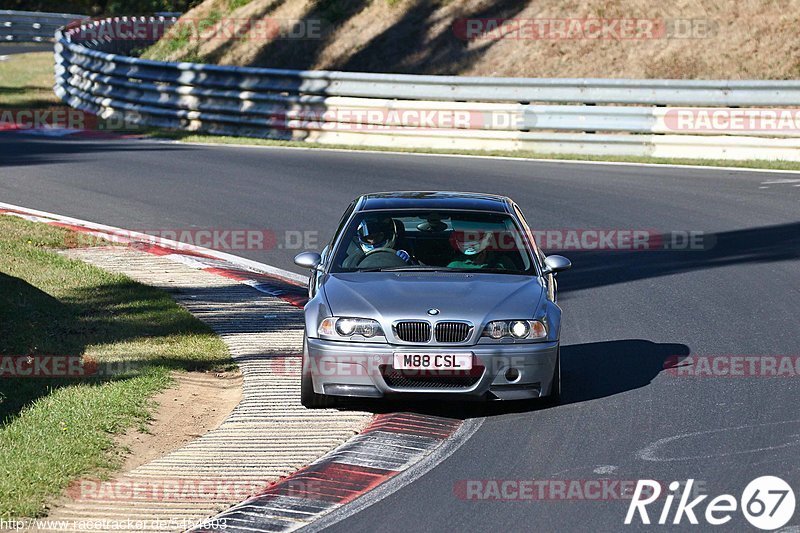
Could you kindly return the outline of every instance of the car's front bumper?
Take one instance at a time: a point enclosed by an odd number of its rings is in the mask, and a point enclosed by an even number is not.
[[[419,346],[342,342],[307,338],[304,372],[311,372],[315,392],[327,395],[376,398],[395,395],[434,396],[441,397],[445,396],[499,399],[528,399],[549,395],[558,358],[558,342],[536,343],[480,344],[469,346]],[[391,380],[394,352],[435,354],[472,353],[474,372],[454,387],[451,379],[448,385],[442,387],[442,374],[434,371],[405,380]],[[508,372],[512,367],[517,372]],[[390,375],[387,383],[387,371]]]

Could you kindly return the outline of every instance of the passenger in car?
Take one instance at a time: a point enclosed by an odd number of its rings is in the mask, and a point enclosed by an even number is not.
[[[489,248],[490,243],[494,241],[492,232],[486,232],[481,236],[473,236],[472,238],[454,239],[460,254],[446,266],[449,268],[490,269],[517,270],[517,266],[504,254],[491,251]]]

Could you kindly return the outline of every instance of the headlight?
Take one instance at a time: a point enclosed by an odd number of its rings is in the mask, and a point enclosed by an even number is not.
[[[527,339],[539,339],[547,337],[547,329],[544,323],[538,320],[509,320],[507,321],[495,321],[489,322],[482,333],[482,337],[488,337],[494,339],[500,339],[504,337],[509,337],[520,340]]]
[[[345,317],[328,317],[323,320],[318,329],[318,334],[325,336],[351,337],[355,335],[359,335],[368,338],[383,334],[382,330],[378,322],[373,319]]]
[[[511,322],[509,328],[511,335],[515,338],[519,339],[523,339],[527,337],[531,329],[527,321],[517,320]]]

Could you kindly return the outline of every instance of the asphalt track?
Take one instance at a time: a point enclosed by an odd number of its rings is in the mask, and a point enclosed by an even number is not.
[[[483,425],[460,449],[421,478],[332,527],[340,531],[499,531],[648,530],[659,526],[623,526],[628,501],[475,501],[462,497],[466,480],[633,480],[648,478],[664,481],[695,479],[708,495],[739,494],[751,479],[764,475],[778,475],[800,490],[800,377],[688,378],[664,370],[664,360],[673,355],[800,355],[797,317],[800,311],[800,175],[722,170],[574,164],[302,150],[188,146],[141,141],[53,139],[0,134],[0,201],[132,229],[185,228],[269,229],[277,234],[280,248],[235,253],[297,272],[290,259],[298,251],[282,238],[287,230],[327,240],[347,203],[361,193],[380,190],[466,190],[508,194],[518,201],[532,226],[543,229],[636,229],[704,232],[705,249],[687,251],[631,251],[603,250],[562,252],[574,261],[574,270],[560,275],[561,305],[566,313],[562,339],[564,405],[544,410],[527,404],[494,407],[444,406],[452,416],[486,416]],[[718,530],[741,531],[749,527],[740,513]],[[650,514],[656,520],[660,506]]]

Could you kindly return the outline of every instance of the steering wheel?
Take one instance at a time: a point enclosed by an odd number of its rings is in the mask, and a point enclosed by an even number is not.
[[[385,247],[381,248],[376,248],[365,253],[356,265],[360,267],[366,263],[368,264],[364,266],[388,267],[408,265],[405,261],[397,255],[395,249]],[[379,254],[386,254],[385,259]],[[368,261],[371,256],[373,259]]]

